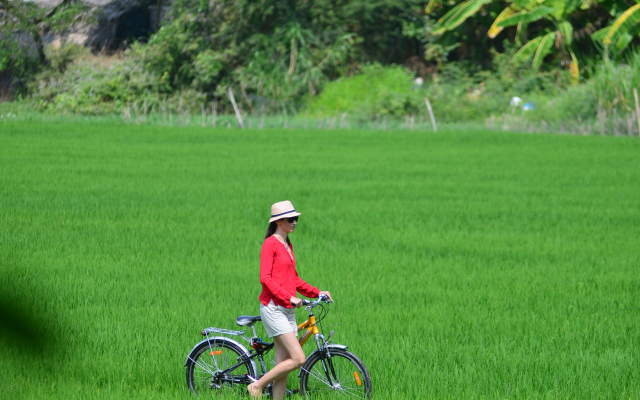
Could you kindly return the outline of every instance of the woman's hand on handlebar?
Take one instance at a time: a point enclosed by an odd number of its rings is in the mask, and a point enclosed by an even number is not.
[[[324,295],[328,297],[329,299],[329,300],[333,301],[333,299],[332,299],[329,291],[320,291],[320,296]]]
[[[296,308],[302,307],[303,303],[302,299],[297,298],[292,296],[290,300],[291,304]]]

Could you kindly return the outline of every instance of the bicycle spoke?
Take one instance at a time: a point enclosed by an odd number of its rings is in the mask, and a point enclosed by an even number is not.
[[[323,379],[322,375],[319,374],[312,369],[311,371],[304,370],[306,371],[312,376],[316,378],[319,381],[330,387],[331,386],[329,382]],[[321,372],[324,373],[324,371]]]
[[[211,355],[214,366],[216,370],[219,370],[219,368],[217,364],[217,362],[213,354],[214,351],[211,344],[211,341],[208,342],[209,346],[209,354]]]
[[[229,365],[226,352],[223,350],[221,354],[221,358],[224,364],[224,369],[228,368]]]
[[[211,375],[216,371],[216,368],[209,364],[204,361],[197,360],[196,365],[197,366],[202,370],[206,372]]]
[[[212,375],[215,373],[202,365],[205,364],[198,361],[191,358],[188,358],[193,362],[199,367]]]
[[[309,388],[309,391],[318,392],[330,392],[335,393],[340,396],[344,396],[360,398],[366,398],[365,394],[358,390],[348,390],[343,387],[337,389],[329,387],[323,387],[321,388],[313,389]]]
[[[305,394],[319,394],[328,392],[332,392],[337,397],[367,399],[369,395],[366,378],[367,373],[360,368],[356,361],[352,360],[348,352],[341,353],[335,352],[330,359],[317,359],[309,370],[305,370],[304,386]],[[328,371],[331,376],[331,385],[327,379],[323,364],[324,361]]]
[[[365,398],[365,397],[364,393],[359,390],[348,390],[343,387],[342,386],[340,390],[346,393],[349,393],[359,398]]]
[[[247,363],[236,365],[235,360],[231,365],[230,362],[243,354],[243,349],[223,341],[213,340],[208,342],[205,346],[200,348],[199,352],[193,356],[189,356],[189,365],[187,371],[187,381],[191,390],[196,394],[207,392],[211,392],[222,393],[228,391],[237,392],[242,390],[246,387],[238,382],[242,382],[241,378],[247,375],[255,374],[251,365]],[[218,375],[218,373],[225,370],[235,365],[234,369],[225,375]]]

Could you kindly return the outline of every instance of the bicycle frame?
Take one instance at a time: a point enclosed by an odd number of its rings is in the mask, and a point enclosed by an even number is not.
[[[187,367],[187,382],[190,389],[197,394],[199,390],[209,388],[219,390],[236,385],[247,385],[260,379],[268,373],[267,363],[276,365],[275,357],[266,356],[275,346],[275,341],[267,342],[257,336],[255,325],[261,318],[241,315],[236,322],[245,329],[238,331],[211,327],[203,330],[201,334],[207,338],[197,344],[188,355],[185,363]],[[316,318],[313,309],[322,302],[331,303],[330,299],[322,296],[316,301],[303,300],[303,304],[309,315],[308,319],[297,326],[298,342],[302,348],[313,335],[318,349],[310,351],[298,373],[302,393],[312,392],[324,393],[323,390],[333,390],[342,395],[356,395],[363,398],[370,398],[371,386],[370,376],[364,364],[354,355],[347,351],[348,346],[331,342],[334,332],[330,331],[326,338],[320,322],[329,311],[324,305]],[[232,357],[221,356],[221,365],[216,361],[216,357],[208,361],[200,357],[210,352],[212,356],[222,354],[225,347],[231,350]],[[264,387],[266,394],[271,393],[272,383]],[[243,345],[234,339],[244,339],[250,346]],[[198,380],[194,380],[194,370],[199,371]],[[286,393],[291,394],[298,392],[297,389]],[[347,379],[353,373],[355,381],[351,378]],[[235,390],[244,390],[235,386]],[[235,364],[229,366],[228,361]],[[247,365],[246,371],[242,365]]]
[[[207,337],[206,342],[217,337],[209,338],[209,334],[219,334],[239,337],[248,342],[251,348],[246,354],[238,359],[236,364],[218,373],[222,375],[234,370],[248,360],[258,359],[259,363],[257,366],[261,371],[256,370],[258,376],[254,377],[246,376],[252,381],[259,379],[262,375],[266,374],[267,370],[263,355],[267,353],[274,348],[274,342],[265,342],[258,338],[255,327],[252,323],[250,326],[253,336],[250,338],[245,335],[246,329],[241,331],[237,331],[211,327],[202,331],[202,335]],[[300,346],[303,346],[311,336],[315,336],[316,345],[319,351],[327,350],[332,347],[346,348],[346,346],[338,345],[327,345],[324,335],[322,335],[316,323],[316,318],[312,312],[313,307],[305,307],[309,313],[309,318],[298,326],[298,332],[305,331],[298,340]],[[236,383],[250,383],[241,379],[229,379],[227,380]],[[218,335],[217,338],[225,338]],[[198,346],[197,344],[194,349]]]
[[[307,329],[306,333],[298,339],[301,346],[303,346],[312,335],[321,334],[316,324],[315,315],[311,314],[308,320],[299,325],[298,326],[298,332],[302,331],[305,329]]]

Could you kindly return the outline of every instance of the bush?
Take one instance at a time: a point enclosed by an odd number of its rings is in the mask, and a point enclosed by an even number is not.
[[[528,101],[534,99],[536,103],[547,102],[560,95],[570,87],[570,75],[565,71],[555,69],[550,71],[534,71],[529,64],[514,64],[511,60],[515,48],[505,43],[506,52],[502,53],[493,52],[492,68],[488,70],[475,70],[473,66],[465,65],[455,62],[444,64],[441,74],[426,85],[425,92],[432,104],[434,111],[438,120],[452,122],[482,120],[492,115],[500,115],[506,112],[511,112],[510,101],[512,97],[516,96]]]
[[[119,61],[116,56],[109,59],[102,57],[90,57],[74,63],[63,61],[66,65],[64,72],[57,69],[49,69],[38,75],[36,80],[30,84],[30,90],[37,106],[42,110],[69,113],[92,114],[104,114],[122,111],[122,107],[132,102],[138,103],[146,100],[150,106],[158,105],[161,89],[158,77],[146,69],[142,63],[136,62],[134,53]],[[128,52],[135,53],[136,46]]]
[[[332,115],[339,111],[370,118],[374,118],[378,115],[386,115],[397,116],[418,113],[422,99],[420,91],[413,86],[413,73],[400,66],[389,66],[385,67],[378,64],[373,64],[363,67],[361,74],[350,77],[342,78],[327,84],[324,90],[318,97],[311,99],[308,103],[308,109],[319,115]]]
[[[45,46],[44,51],[50,68],[57,72],[64,73],[69,65],[75,61],[90,54],[90,50],[87,48],[81,45],[73,43],[67,43],[57,48],[52,45]]]
[[[326,29],[313,18],[313,14],[319,12],[315,6],[301,2],[272,2],[264,0],[249,2],[226,0],[215,2],[205,2],[197,0],[177,0],[172,2],[161,29],[151,37],[143,52],[141,60],[149,71],[154,71],[168,90],[177,91],[191,89],[217,97],[224,97],[229,87],[242,93],[235,99],[249,110],[256,108],[270,112],[296,112],[307,94],[312,95],[321,90],[324,83],[344,70],[348,64],[354,44],[353,35],[346,34],[340,29]]]
[[[375,64],[363,68],[361,73],[353,77],[343,78],[328,84],[318,98],[309,101],[308,108],[316,113],[332,115],[338,112],[346,112],[370,118],[380,115],[402,116],[408,114],[427,114],[424,98],[429,98],[436,118],[443,122],[480,121],[490,116],[511,112],[510,99],[515,96],[545,104],[553,100],[554,107],[553,114],[560,118],[557,106],[562,105],[572,115],[589,115],[593,108],[593,98],[587,88],[576,89],[570,86],[570,75],[565,71],[555,69],[550,71],[534,71],[529,64],[514,64],[511,60],[514,48],[505,43],[507,50],[503,53],[493,52],[493,64],[491,70],[477,70],[474,66],[456,62],[445,63],[439,74],[435,74],[420,89],[413,84],[414,75],[409,71],[399,66],[383,66]],[[577,101],[562,97],[568,89],[573,97],[578,91],[584,102]]]
[[[621,113],[631,112],[634,108],[634,99],[633,88],[640,90],[640,48],[628,54],[628,57],[619,61],[611,60],[605,57],[603,61],[597,64],[591,66],[593,83],[596,101],[600,102],[605,111],[610,114],[616,109]]]
[[[11,85],[21,94],[25,93],[26,85],[23,84],[34,77],[42,67],[36,51],[30,37],[27,35],[22,34],[4,33],[0,30],[0,74],[11,77]]]

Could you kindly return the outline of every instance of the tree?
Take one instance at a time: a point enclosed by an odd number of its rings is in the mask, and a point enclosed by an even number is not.
[[[547,55],[554,51],[559,52],[562,59],[568,54],[570,58],[568,64],[572,76],[576,81],[579,77],[578,61],[572,48],[574,28],[568,20],[581,4],[582,0],[545,0],[541,2],[534,0],[514,0],[512,4],[503,11],[498,17],[490,30],[489,35],[495,37],[501,28],[512,26],[518,26],[518,30],[530,23],[542,20],[550,22],[539,35],[522,46],[515,54],[513,58],[515,62],[521,62],[533,57],[532,65],[535,70],[539,69]],[[588,9],[589,5],[585,2],[582,6]]]
[[[295,108],[306,94],[315,94],[326,80],[340,76],[348,66],[348,58],[355,42],[354,37],[339,27],[327,28],[312,6],[319,2],[290,0],[284,1],[258,0],[246,1],[224,0],[213,2],[194,0],[177,0],[172,5],[167,19],[160,30],[151,38],[143,53],[146,65],[159,76],[167,91],[177,90],[188,87],[220,97],[224,96],[229,86],[240,90],[240,98],[250,109],[257,100],[270,109]]]
[[[541,67],[547,55],[556,54],[560,61],[560,66],[569,67],[573,79],[578,80],[579,72],[576,44],[574,38],[574,27],[576,23],[590,29],[602,21],[600,10],[604,8],[616,19],[612,25],[593,34],[593,39],[602,42],[605,47],[613,45],[618,53],[622,51],[640,31],[638,24],[640,20],[640,4],[628,7],[626,0],[511,0],[507,1],[487,0],[466,0],[453,6],[438,20],[435,31],[441,35],[457,29],[467,21],[476,18],[480,11],[497,4],[501,5],[501,10],[494,19],[487,33],[489,38],[494,39],[507,27],[516,27],[514,41],[520,45],[520,49],[513,56],[513,62],[523,62],[531,59],[533,68],[537,70]],[[427,13],[443,4],[443,0],[431,0],[427,7]],[[533,39],[527,39],[532,32]],[[589,15],[590,10],[598,11]]]

